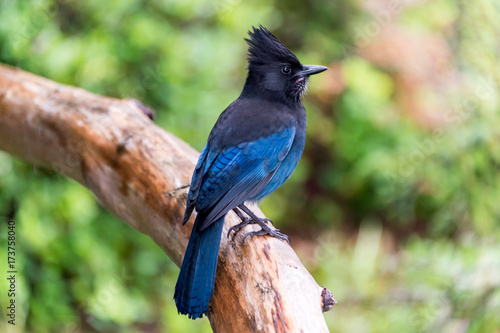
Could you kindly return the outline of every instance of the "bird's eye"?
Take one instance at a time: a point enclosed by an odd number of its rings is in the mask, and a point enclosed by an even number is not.
[[[283,74],[287,75],[291,73],[291,69],[290,66],[284,65],[286,66],[283,66],[281,70],[282,74]]]

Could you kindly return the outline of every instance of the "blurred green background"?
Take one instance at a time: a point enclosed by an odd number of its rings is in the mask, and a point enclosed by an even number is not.
[[[239,95],[245,78],[246,33],[252,25],[264,24],[306,64],[328,65],[330,70],[311,79],[305,102],[309,125],[305,153],[292,179],[260,205],[265,213],[292,238],[290,242],[320,285],[328,287],[340,303],[325,316],[331,332],[500,332],[500,148],[499,68],[500,3],[493,0],[464,1],[352,0],[328,1],[268,0],[246,1],[163,0],[85,1],[70,0],[4,1],[0,1],[0,61],[66,84],[82,87],[95,93],[121,98],[134,97],[157,109],[156,123],[201,150],[220,112]],[[193,321],[177,314],[172,297],[178,269],[152,241],[103,210],[90,192],[75,182],[0,153],[0,217],[3,223],[12,218],[17,222],[18,306],[16,326],[7,325],[3,314],[0,332],[211,332],[207,319]],[[0,267],[6,272],[6,223],[0,225]],[[2,277],[0,305],[5,313],[7,282]]]

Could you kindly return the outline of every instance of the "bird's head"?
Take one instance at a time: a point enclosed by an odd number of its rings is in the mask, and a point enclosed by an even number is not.
[[[271,98],[275,98],[284,99],[292,101],[299,101],[301,96],[305,93],[307,86],[309,76],[315,74],[325,71],[328,67],[312,65],[302,65],[296,56],[268,30],[262,26],[258,28],[253,27],[253,31],[249,31],[250,39],[245,39],[249,45],[248,54],[248,75],[245,89],[250,90],[267,95]]]

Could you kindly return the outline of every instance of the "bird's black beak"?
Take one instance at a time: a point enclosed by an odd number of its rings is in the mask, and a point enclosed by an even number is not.
[[[328,68],[324,66],[312,65],[303,65],[302,68],[302,70],[298,72],[298,75],[301,77],[305,77],[316,74],[320,73],[328,69]]]

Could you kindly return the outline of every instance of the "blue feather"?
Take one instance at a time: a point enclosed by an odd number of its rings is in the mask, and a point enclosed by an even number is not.
[[[259,193],[273,191],[280,185],[275,180],[272,190],[266,188],[290,150],[295,137],[295,125],[292,121],[289,126],[281,131],[267,137],[220,150],[212,149],[207,145],[202,152],[194,172],[188,198],[184,222],[188,220],[195,206],[199,214],[194,225],[176,286],[174,298],[179,312],[195,319],[203,316],[206,312],[213,293],[218,254],[224,218],[228,211],[252,197],[259,197]]]
[[[290,150],[295,137],[295,123],[291,122],[288,127],[279,132],[252,142],[243,143],[236,146],[223,149],[214,160],[211,166],[206,169],[201,186],[199,190],[196,205],[198,211],[209,211],[205,221],[199,228],[203,229],[233,208],[247,200],[254,198],[258,200],[259,196],[280,166]],[[283,183],[273,181],[273,189],[266,189],[266,192],[272,192]]]
[[[175,289],[174,299],[179,313],[186,314],[193,319],[199,318],[207,314],[208,305],[213,295],[216,269],[221,236],[224,220],[224,216],[216,221],[202,232],[199,231],[197,227],[202,219],[201,215],[198,215],[190,237],[189,241]]]

